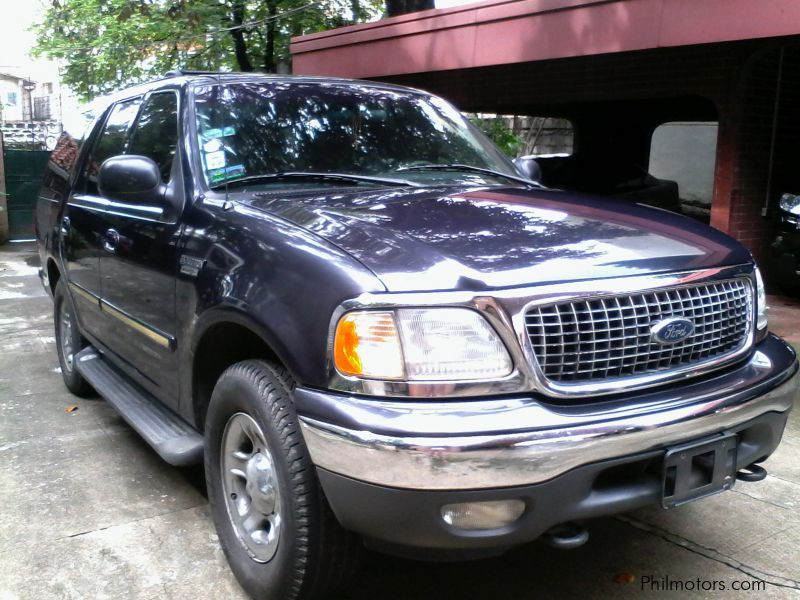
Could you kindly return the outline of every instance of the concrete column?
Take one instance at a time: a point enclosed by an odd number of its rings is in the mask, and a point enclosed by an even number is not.
[[[715,174],[715,186],[711,211],[711,225],[728,233],[748,247],[762,264],[766,262],[768,245],[773,225],[771,218],[779,193],[787,184],[784,176],[788,155],[775,145],[775,133],[787,128],[787,118],[798,109],[785,101],[786,86],[781,84],[781,52],[778,46],[763,46],[749,56],[740,68],[733,68],[726,99],[719,108],[719,128]],[[789,147],[796,148],[796,139]]]
[[[9,228],[7,202],[5,179],[4,154],[4,149],[2,133],[0,131],[0,244],[3,244],[9,240]]]
[[[720,114],[717,144],[713,195],[710,224],[714,227],[727,233],[731,233],[732,218],[732,198],[736,175],[736,169],[740,135],[740,128],[731,114],[727,111]]]

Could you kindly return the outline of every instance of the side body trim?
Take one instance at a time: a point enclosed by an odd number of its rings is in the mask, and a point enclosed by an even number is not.
[[[71,291],[78,296],[91,303],[97,304],[102,312],[122,322],[127,326],[145,337],[154,343],[169,350],[174,351],[176,346],[176,341],[174,337],[167,334],[142,322],[99,297],[91,292],[70,281],[69,286]]]

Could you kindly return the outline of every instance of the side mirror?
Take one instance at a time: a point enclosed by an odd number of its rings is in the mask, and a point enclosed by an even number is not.
[[[105,197],[127,203],[157,205],[163,204],[165,197],[165,189],[161,180],[161,174],[158,166],[151,158],[138,155],[118,155],[109,158],[102,163],[98,175],[98,192]]]
[[[513,162],[518,171],[522,176],[535,182],[540,184],[542,177],[542,173],[541,168],[535,158],[521,157],[513,159]]]

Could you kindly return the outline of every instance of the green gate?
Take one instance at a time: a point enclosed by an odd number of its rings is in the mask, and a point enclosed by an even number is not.
[[[8,218],[10,239],[29,239],[34,237],[33,230],[33,215],[42,178],[50,152],[42,150],[22,150],[6,149],[5,156],[5,170]]]

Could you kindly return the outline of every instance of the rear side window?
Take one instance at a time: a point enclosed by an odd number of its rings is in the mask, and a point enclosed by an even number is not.
[[[65,120],[62,132],[49,158],[52,164],[67,173],[74,167],[82,145],[90,132],[91,126],[97,117],[93,111],[88,111],[81,114],[79,117]]]
[[[176,150],[178,134],[178,110],[177,95],[172,92],[151,94],[142,110],[126,153],[146,156],[154,160],[160,168],[163,183],[170,179],[171,170]]]
[[[136,98],[118,103],[113,106],[107,118],[102,131],[98,137],[88,161],[85,173],[86,181],[86,193],[93,195],[97,195],[97,174],[102,163],[109,157],[124,153],[127,134],[135,119],[141,102],[141,98]]]
[[[78,115],[64,118],[62,133],[49,157],[48,166],[44,175],[40,195],[49,199],[62,200],[67,189],[68,181],[77,165],[82,146],[90,133],[97,116],[96,111],[90,110]]]

